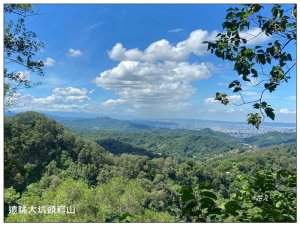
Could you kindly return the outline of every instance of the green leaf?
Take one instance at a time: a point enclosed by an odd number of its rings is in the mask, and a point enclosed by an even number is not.
[[[261,124],[261,116],[257,113],[253,114],[255,113],[251,113],[249,114],[248,115],[248,119],[247,117],[248,124],[252,124],[254,126],[258,129],[259,129],[259,125]]]
[[[276,208],[280,208],[282,205],[282,201],[277,201],[279,202],[276,202],[275,206]]]
[[[272,92],[275,91],[278,84],[272,82],[270,83],[266,83],[265,82],[264,87],[270,91],[268,92]]]
[[[251,70],[252,76],[253,77],[258,77],[258,74],[256,70],[252,68]]]
[[[232,83],[229,84],[228,88],[234,88],[232,87],[236,86],[236,84],[232,82]]]
[[[251,81],[248,77],[247,75],[243,75],[242,78],[244,81]]]
[[[274,110],[273,108],[267,107],[265,110],[266,115],[274,121],[275,117]]]
[[[253,106],[253,108],[258,109],[260,108],[260,104],[259,103],[255,103]]]

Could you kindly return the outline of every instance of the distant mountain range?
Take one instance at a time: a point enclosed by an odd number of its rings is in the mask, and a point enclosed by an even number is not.
[[[256,136],[244,138],[238,138],[226,133],[215,131],[209,128],[195,130],[181,129],[176,129],[176,125],[173,129],[166,128],[175,126],[170,122],[164,122],[154,121],[153,125],[148,121],[139,123],[130,121],[114,119],[108,117],[86,118],[77,118],[51,117],[56,121],[62,124],[83,137],[96,142],[110,152],[116,155],[124,153],[129,153],[137,155],[145,155],[151,158],[161,156],[173,156],[193,158],[204,161],[214,156],[221,156],[225,154],[248,150],[257,147],[265,148],[265,147],[290,143],[296,143],[296,133],[288,133],[272,132]]]
[[[255,147],[266,147],[270,146],[296,142],[296,133],[288,133],[272,132],[244,138],[239,138],[232,136],[228,133],[215,131],[209,128],[199,129],[195,130],[191,129],[177,129],[177,124],[172,122],[167,122],[143,120],[128,121],[124,120],[113,119],[109,117],[101,117],[85,119],[70,119],[59,117],[56,120],[77,133],[83,136],[96,141],[106,149],[111,151],[115,154],[119,154],[127,152],[143,155],[147,155],[153,157],[150,153],[156,154],[171,155],[176,153],[182,156],[198,156],[202,158],[206,156],[210,156],[214,153],[219,154],[235,149],[244,150]]]
[[[61,117],[54,117],[55,120],[59,122],[72,129],[82,129],[103,130],[108,130],[129,131],[140,131],[149,130],[153,127],[146,125],[134,123],[130,121],[121,120],[113,119],[109,117],[84,118],[80,119],[74,118],[76,119],[69,119]]]

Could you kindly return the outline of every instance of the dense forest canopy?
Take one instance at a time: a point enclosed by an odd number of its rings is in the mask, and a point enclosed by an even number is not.
[[[295,188],[296,158],[296,147],[295,142],[273,146],[263,149],[257,148],[253,150],[248,149],[242,152],[232,152],[227,155],[214,157],[203,162],[192,158],[175,157],[171,150],[164,152],[163,156],[154,155],[151,151],[151,144],[161,145],[161,139],[170,142],[167,138],[168,132],[164,131],[152,136],[148,139],[142,134],[128,132],[117,138],[121,142],[123,137],[130,146],[124,146],[121,153],[109,150],[118,144],[113,139],[110,144],[106,136],[121,135],[117,132],[107,134],[103,132],[88,138],[80,137],[53,120],[39,113],[33,112],[26,112],[9,117],[5,117],[5,195],[5,222],[204,222],[251,222],[296,221],[296,192]],[[39,213],[15,214],[11,212],[13,206],[41,207],[45,208],[55,204],[75,208],[76,214],[58,213],[47,214]],[[172,136],[176,135],[182,144],[186,142],[191,145],[191,138],[199,132],[177,131],[171,131]],[[153,154],[130,152],[141,137],[146,144],[143,150]],[[207,142],[206,147],[207,152],[199,153],[199,157],[209,155],[209,149],[211,145],[211,154],[214,155],[215,144]],[[104,148],[99,145],[101,137],[107,142]],[[223,139],[222,134],[216,133],[214,139]],[[260,201],[259,196],[269,197],[268,201]],[[180,148],[172,150],[180,154]],[[214,133],[205,129],[203,133]],[[125,153],[127,147],[130,153]]]

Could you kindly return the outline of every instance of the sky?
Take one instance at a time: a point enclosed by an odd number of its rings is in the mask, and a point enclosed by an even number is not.
[[[56,114],[88,116],[104,115],[117,118],[148,118],[157,119],[188,118],[231,121],[245,121],[248,113],[253,112],[252,105],[237,106],[233,104],[225,106],[213,100],[216,92],[227,92],[230,101],[237,104],[241,103],[241,97],[228,89],[228,84],[239,77],[233,69],[233,64],[219,59],[207,51],[207,47],[202,41],[213,40],[218,32],[223,32],[222,23],[226,15],[226,10],[233,5],[223,4],[161,5],[107,4],[76,4],[41,4],[34,6],[39,15],[29,17],[25,26],[37,33],[39,40],[44,42],[45,46],[37,55],[44,63],[45,77],[37,76],[21,68],[10,66],[32,81],[43,83],[28,89],[22,89],[15,95],[16,105],[10,111],[24,111],[31,110]],[[292,70],[290,82],[282,84],[274,93],[265,93],[264,98],[274,109],[276,113],[276,122],[296,122],[296,70]],[[246,84],[242,93],[245,100],[250,101],[258,98],[263,87]],[[265,45],[274,38],[261,34],[247,45]],[[242,35],[247,39],[261,31],[254,27]],[[296,49],[295,45],[287,49],[295,55]]]

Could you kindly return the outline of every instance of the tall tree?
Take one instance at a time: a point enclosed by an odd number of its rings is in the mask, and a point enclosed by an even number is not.
[[[19,89],[24,88],[28,88],[35,84],[29,79],[29,73],[40,75],[43,75],[43,63],[41,59],[36,59],[36,55],[40,49],[45,45],[42,42],[38,40],[36,33],[27,29],[25,23],[27,17],[35,14],[33,6],[29,4],[5,4],[4,7],[4,109],[9,109],[14,104],[13,100]],[[19,68],[22,68],[26,71],[20,72]]]
[[[289,81],[291,70],[296,66],[296,59],[292,57],[296,49],[293,51],[287,46],[295,47],[297,30],[296,19],[296,5],[288,5],[284,7],[278,4],[273,5],[269,16],[267,11],[263,11],[263,6],[258,4],[246,4],[239,7],[229,8],[223,26],[224,32],[218,34],[214,42],[205,42],[209,50],[219,58],[234,62],[234,69],[238,74],[240,78],[231,82],[228,88],[241,96],[242,103],[239,105],[248,104],[253,104],[253,108],[258,110],[256,112],[248,114],[247,123],[254,125],[257,129],[266,116],[274,120],[275,116],[274,109],[263,99],[265,92],[272,92],[283,83]],[[259,98],[248,101],[243,98],[243,84],[248,83],[256,87],[263,87]],[[271,41],[265,46],[254,45],[249,45],[249,42],[259,38],[257,37],[263,33],[268,36],[272,37]],[[230,102],[226,93],[217,92],[215,99],[226,105]],[[244,34],[252,28],[257,28],[261,31],[247,39]]]

